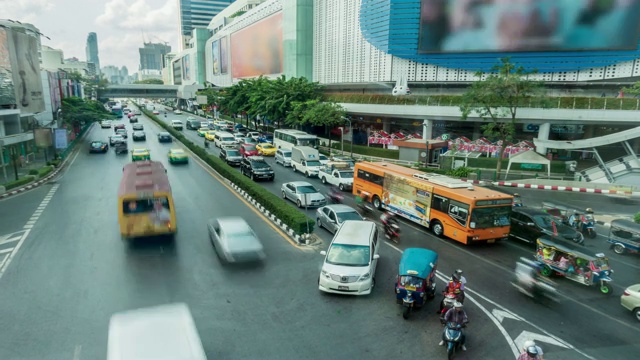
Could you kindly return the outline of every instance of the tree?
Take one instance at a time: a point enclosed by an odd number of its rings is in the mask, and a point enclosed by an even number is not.
[[[324,102],[315,99],[304,102],[292,102],[292,111],[288,113],[285,122],[288,126],[294,127],[307,125],[318,126],[333,127],[340,124],[344,124],[344,119],[346,115],[346,111],[341,105],[331,102]],[[329,135],[329,147],[331,147],[331,138]]]
[[[623,87],[622,91],[631,95],[638,96],[640,95],[640,82],[636,82],[630,87]]]
[[[100,102],[92,100],[87,100],[77,97],[67,97],[62,99],[62,112],[64,121],[70,125],[75,127],[79,126],[82,122],[88,123],[93,122],[100,121],[104,119],[108,119],[115,118]]]
[[[463,95],[460,107],[463,119],[467,119],[470,115],[475,114],[483,120],[488,122],[481,127],[485,136],[500,140],[502,144],[499,153],[496,169],[499,175],[501,168],[501,163],[506,147],[507,141],[513,140],[518,109],[534,98],[542,100],[544,95],[544,82],[530,79],[529,75],[535,74],[537,71],[527,71],[522,67],[511,63],[510,58],[502,58],[501,63],[493,67],[486,79],[482,81],[483,73],[479,71],[474,75],[478,78]]]
[[[132,83],[134,84],[140,84],[163,85],[164,83],[162,79],[146,79],[142,80],[137,80]]]

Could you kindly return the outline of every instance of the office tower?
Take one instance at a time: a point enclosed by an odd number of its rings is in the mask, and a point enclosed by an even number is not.
[[[89,32],[86,43],[86,62],[95,64],[95,68],[97,73],[101,72],[100,71],[100,67],[99,56],[98,45],[97,34],[94,32]]]
[[[180,24],[181,37],[183,46],[188,42],[188,38],[190,38],[192,29],[197,28],[207,28],[212,18],[236,0],[179,0]]]
[[[144,43],[144,47],[139,49],[140,57],[140,61],[139,70],[156,70],[161,71],[163,67],[164,56],[171,51],[171,46],[166,44],[152,43]]]

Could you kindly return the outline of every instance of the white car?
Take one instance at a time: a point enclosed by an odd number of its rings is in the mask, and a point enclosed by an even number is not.
[[[640,321],[640,284],[636,284],[630,286],[626,289],[621,297],[621,305],[628,310],[632,312],[637,320]]]
[[[235,139],[238,144],[242,144],[246,143],[244,141],[245,137],[244,134],[240,133],[237,133],[233,134]]]
[[[282,195],[284,199],[288,199],[294,202],[298,207],[309,206],[322,206],[326,205],[326,198],[310,183],[302,181],[293,181],[295,182],[284,183],[281,188]]]
[[[320,291],[339,294],[356,295],[369,295],[375,285],[375,274],[379,257],[378,231],[376,223],[369,221],[346,220],[335,234],[327,251],[320,251],[325,257],[318,280],[318,287]]]
[[[103,120],[101,123],[101,128],[111,128],[112,124],[111,120]]]
[[[210,220],[208,224],[208,231],[210,239],[218,255],[223,262],[227,263],[244,262],[261,261],[265,259],[265,255],[263,246],[255,233],[244,219],[237,217],[224,217]]]
[[[182,111],[178,109],[176,109],[175,111],[174,109],[174,114],[179,114],[177,115],[182,114]]]
[[[319,154],[319,160],[320,162],[323,166],[329,163],[329,158],[323,154]]]
[[[261,136],[259,132],[248,132],[245,136],[245,137],[249,137],[254,139],[256,142],[257,143],[259,137]]]
[[[172,120],[171,123],[171,127],[176,130],[183,130],[183,125],[182,121],[178,120]]]

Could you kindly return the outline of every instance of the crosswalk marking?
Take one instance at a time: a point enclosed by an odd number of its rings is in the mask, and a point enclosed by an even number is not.
[[[8,249],[4,249],[0,250],[0,254],[8,253],[12,252],[14,248],[6,248]]]
[[[1,236],[0,237],[0,245],[20,240],[24,234],[24,230],[20,231]]]

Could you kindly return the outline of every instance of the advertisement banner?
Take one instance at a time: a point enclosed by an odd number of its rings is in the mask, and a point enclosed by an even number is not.
[[[182,61],[178,60],[173,62],[173,69],[174,85],[182,85]]]
[[[191,80],[191,72],[190,74],[191,69],[190,58],[190,54],[187,54],[182,57],[182,65],[183,73],[182,80],[186,82]]]
[[[54,113],[59,109],[61,109],[61,95],[60,82],[59,82],[55,72],[47,72],[48,78],[49,90],[51,101],[52,110]]]
[[[283,73],[283,31],[282,22],[283,16],[281,11],[258,22],[248,26],[236,32],[231,35],[231,70],[233,78],[246,78],[257,77],[261,75],[277,75]]]
[[[11,68],[10,47],[9,43],[10,39],[10,32],[5,28],[0,27],[0,85],[0,106],[9,105],[16,105],[16,100]]]
[[[224,37],[219,40],[220,58],[219,56],[220,62],[220,70],[222,74],[227,74],[228,72],[228,57],[229,59],[228,50],[228,37]]]
[[[34,135],[35,145],[40,148],[46,148],[52,146],[52,136],[51,129],[49,128],[36,128],[38,129],[34,129]]]
[[[220,72],[220,54],[219,41],[213,41],[212,44],[212,56],[213,74],[217,76]]]
[[[640,0],[569,1],[547,0],[525,1],[500,1],[494,0],[472,1],[444,0],[421,0],[418,52],[425,53],[509,52],[616,50],[637,50],[640,31]]]
[[[67,130],[65,129],[55,129],[55,148],[58,149],[66,149],[68,146],[68,141]]]
[[[429,221],[431,198],[433,190],[433,186],[412,179],[401,177],[386,173],[384,178],[382,200],[386,207],[395,213],[400,214],[413,220],[424,226],[428,226]]]
[[[45,111],[42,83],[40,75],[40,65],[38,55],[38,43],[35,37],[16,31],[12,31],[13,35],[13,49],[17,61],[14,65],[13,78],[17,103],[19,108],[27,113],[38,113]]]

